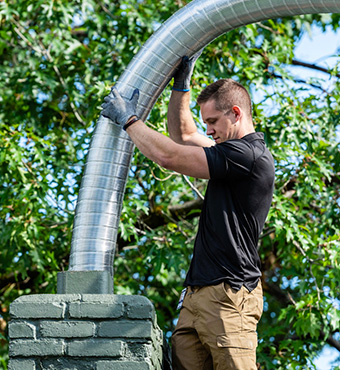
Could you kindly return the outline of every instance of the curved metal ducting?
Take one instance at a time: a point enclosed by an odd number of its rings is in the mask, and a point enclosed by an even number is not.
[[[264,20],[280,17],[313,13],[340,13],[340,0],[194,0],[167,20],[145,44],[133,59],[115,85],[122,95],[130,98],[134,89],[139,87],[140,93],[138,115],[145,120],[156,101],[168,83],[183,55],[191,56],[220,35],[241,26]],[[122,129],[100,115],[91,141],[76,208],[71,248],[69,270],[74,271],[109,271],[113,277],[113,261],[124,192],[134,147],[133,143]]]

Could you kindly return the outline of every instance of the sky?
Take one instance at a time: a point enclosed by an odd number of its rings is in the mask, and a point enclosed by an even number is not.
[[[322,33],[318,28],[313,28],[311,37],[306,35],[301,39],[295,50],[295,59],[325,67],[333,67],[339,59],[333,56],[336,54],[340,54],[340,27],[335,34],[333,31],[329,30],[325,33]],[[317,370],[331,370],[335,365],[340,366],[340,363],[336,364],[334,362],[340,355],[338,351],[328,346],[326,346],[315,363]],[[305,68],[297,67],[293,69],[297,76],[303,77]],[[326,77],[324,73],[315,71],[308,71],[309,75]]]
[[[307,34],[304,35],[298,44],[295,50],[295,55],[296,59],[317,64],[321,66],[327,67],[331,67],[335,65],[338,59],[335,55],[340,53],[340,30],[339,28],[335,34],[331,29],[324,33],[317,27],[313,27],[311,37]],[[296,67],[294,68],[299,68],[302,70],[304,68]]]

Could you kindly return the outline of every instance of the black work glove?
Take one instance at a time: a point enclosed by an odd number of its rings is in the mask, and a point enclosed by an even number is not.
[[[189,57],[185,56],[183,57],[180,65],[178,69],[175,73],[173,77],[174,77],[173,90],[186,92],[184,91],[190,91],[190,83],[192,75],[196,60],[198,59],[201,54],[203,50],[202,48],[201,50],[194,55],[189,59]]]
[[[112,88],[110,94],[104,98],[105,103],[101,104],[103,109],[101,113],[103,116],[110,119],[115,123],[119,125],[125,125],[131,117],[136,116],[136,109],[138,101],[139,95],[139,90],[135,89],[130,100],[123,98],[120,94],[116,88]]]

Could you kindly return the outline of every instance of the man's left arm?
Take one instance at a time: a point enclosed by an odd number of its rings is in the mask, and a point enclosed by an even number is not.
[[[131,124],[128,124],[135,120],[138,97],[136,90],[130,100],[122,98],[117,90],[113,89],[109,95],[104,101],[102,115],[109,118],[116,123],[124,126],[127,132],[138,149],[147,157],[161,166],[179,173],[198,178],[209,179],[209,169],[207,160],[203,147],[191,146],[178,144],[169,138],[151,129],[141,120],[137,120]]]
[[[164,168],[175,171],[182,174],[198,178],[209,179],[209,169],[205,153],[203,147],[181,145],[176,143],[169,138],[151,129],[140,120],[129,126],[126,130],[130,137],[137,147],[144,155]]]

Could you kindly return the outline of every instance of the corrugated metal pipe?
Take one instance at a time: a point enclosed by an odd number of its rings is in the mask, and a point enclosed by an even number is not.
[[[144,45],[132,60],[115,85],[122,95],[130,98],[134,89],[138,88],[140,92],[138,115],[145,120],[156,101],[169,81],[182,56],[186,55],[190,57],[220,35],[238,27],[263,20],[280,17],[312,13],[340,13],[340,0],[194,0],[167,20]],[[124,192],[134,147],[133,143],[122,129],[100,115],[91,141],[76,208],[71,248],[69,271],[109,271],[113,277],[113,261]]]

